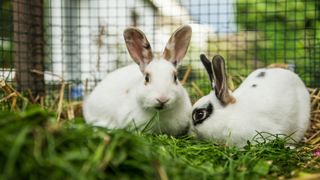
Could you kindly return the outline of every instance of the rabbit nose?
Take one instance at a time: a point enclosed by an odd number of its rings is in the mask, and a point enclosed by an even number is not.
[[[170,99],[168,97],[162,96],[156,99],[160,104],[164,104],[168,102]]]

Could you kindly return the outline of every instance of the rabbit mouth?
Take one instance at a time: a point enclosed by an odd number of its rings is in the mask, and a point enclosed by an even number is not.
[[[171,108],[170,104],[166,103],[164,104],[158,104],[153,107],[155,110],[160,111],[165,111],[171,109],[170,106]]]
[[[168,109],[169,108],[171,103],[168,102],[170,101],[160,102],[159,101],[155,104],[154,104],[153,108],[159,111]]]
[[[160,105],[153,107],[158,110],[162,110],[166,108],[165,104],[160,104]]]

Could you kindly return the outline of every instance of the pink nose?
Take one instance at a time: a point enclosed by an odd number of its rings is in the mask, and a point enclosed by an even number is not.
[[[165,96],[160,96],[162,97],[158,97],[157,100],[160,104],[164,104],[168,102],[170,99],[169,98]]]

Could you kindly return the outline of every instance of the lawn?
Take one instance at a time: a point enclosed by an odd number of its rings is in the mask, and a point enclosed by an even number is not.
[[[272,142],[256,144],[249,143],[243,148],[229,147],[212,142],[198,140],[191,136],[176,138],[165,135],[157,135],[151,134],[146,131],[126,130],[110,130],[103,128],[93,127],[85,123],[79,111],[81,102],[64,101],[62,96],[58,96],[54,103],[46,106],[42,103],[38,104],[33,103],[17,92],[9,85],[2,83],[3,92],[0,105],[0,179],[143,179],[158,179],[162,180],[171,179],[283,179],[287,178],[310,179],[320,179],[320,119],[319,115],[320,109],[320,91],[316,89],[310,89],[312,109],[311,115],[312,125],[303,143],[298,144],[296,148],[291,148],[286,145],[286,139],[276,138]]]
[[[198,141],[191,137],[176,138],[165,135],[155,135],[133,131],[117,130],[109,130],[102,128],[92,127],[84,123],[83,118],[78,118],[68,121],[56,121],[57,114],[49,111],[39,106],[29,106],[22,112],[0,112],[0,161],[0,179],[126,179],[241,179],[282,178],[297,177],[304,178],[314,176],[320,177],[320,152],[314,149],[312,145],[300,144],[296,149],[286,148],[284,139],[277,139],[268,143],[253,145],[249,144],[243,149],[218,145],[213,142]]]

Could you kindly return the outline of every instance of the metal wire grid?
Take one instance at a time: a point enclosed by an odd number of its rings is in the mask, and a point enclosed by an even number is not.
[[[120,0],[116,1],[106,0],[16,0],[12,1],[2,0],[0,10],[0,69],[1,75],[18,86],[27,86],[32,83],[41,88],[41,83],[36,83],[37,79],[46,85],[46,94],[50,94],[59,87],[62,79],[70,84],[70,91],[74,99],[82,99],[85,92],[90,92],[95,85],[106,75],[115,69],[126,65],[132,62],[128,56],[122,34],[124,28],[128,26],[136,26],[144,31],[151,44],[153,51],[160,55],[171,33],[182,24],[191,24],[193,29],[193,38],[187,55],[181,67],[180,77],[181,79],[191,64],[192,69],[187,86],[191,92],[195,91],[194,86],[200,87],[206,93],[209,87],[206,75],[199,60],[199,53],[206,53],[210,58],[215,54],[221,54],[226,58],[229,72],[234,76],[244,77],[254,69],[274,63],[284,63],[300,75],[309,87],[320,87],[320,46],[319,42],[320,30],[320,3],[315,0],[293,0],[289,1],[261,0],[190,0],[186,1],[166,0]],[[34,75],[23,78],[23,82],[16,83],[17,74],[28,74],[30,73]],[[17,70],[18,64],[28,67]],[[19,49],[20,45],[28,44]],[[40,91],[36,87],[32,90]],[[43,10],[39,13],[39,8]],[[18,29],[24,27],[28,29]]]

